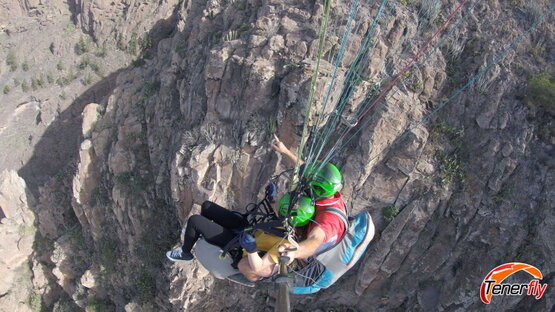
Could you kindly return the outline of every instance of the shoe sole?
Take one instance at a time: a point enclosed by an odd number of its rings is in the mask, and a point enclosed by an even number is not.
[[[255,283],[253,282],[245,282],[238,280],[232,279],[231,277],[227,277],[226,279],[234,283],[244,286],[252,288],[255,287]]]

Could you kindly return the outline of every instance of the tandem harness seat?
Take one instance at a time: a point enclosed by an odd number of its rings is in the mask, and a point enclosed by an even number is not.
[[[374,236],[375,230],[370,214],[365,211],[358,214],[353,217],[348,217],[342,210],[335,208],[327,208],[325,211],[335,214],[345,223],[345,232],[337,244],[327,250],[307,259],[305,265],[299,267],[293,272],[295,277],[292,290],[293,294],[310,294],[333,285],[337,280],[356,264]],[[196,257],[202,265],[218,279],[229,279],[237,283],[252,287],[254,283],[244,283],[236,281],[236,276],[243,277],[236,266],[243,254],[237,236],[223,248],[211,244],[200,238],[195,248]],[[244,215],[251,225],[248,230],[259,230],[278,237],[284,237],[289,234],[283,227],[283,219],[278,218],[273,212],[271,205],[272,199],[267,190],[265,198],[261,202],[247,206],[247,211]]]

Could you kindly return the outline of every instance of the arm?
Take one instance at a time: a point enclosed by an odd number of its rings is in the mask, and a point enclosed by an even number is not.
[[[280,252],[287,255],[292,258],[303,259],[312,256],[323,243],[325,238],[325,232],[319,227],[315,227],[311,232],[307,239],[299,243],[297,251],[292,251],[286,252],[284,248],[291,247],[295,247],[289,244],[285,244],[280,247]]]
[[[256,251],[255,253],[250,253],[240,261],[239,266],[240,271],[251,281],[255,281],[262,277],[267,277],[271,275],[273,271],[275,264],[274,262],[268,253],[261,258]]]
[[[254,272],[257,272],[263,268],[264,262],[262,258],[258,255],[258,252],[254,252],[252,253],[248,253],[247,256],[248,262],[251,268]]]
[[[275,142],[276,143],[272,143],[272,148],[273,148],[278,152],[285,155],[293,164],[296,164],[298,160],[297,156],[292,152],[280,141],[278,137],[274,134]],[[303,163],[301,160],[301,164]]]

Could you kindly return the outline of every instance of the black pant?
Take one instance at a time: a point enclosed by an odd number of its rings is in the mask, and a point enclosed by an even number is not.
[[[224,208],[210,201],[206,201],[202,204],[201,215],[193,215],[188,220],[185,232],[184,242],[182,248],[183,252],[190,252],[192,248],[201,235],[203,236],[206,241],[219,247],[224,248],[230,240],[234,238],[240,230],[248,226],[248,223],[242,215]]]

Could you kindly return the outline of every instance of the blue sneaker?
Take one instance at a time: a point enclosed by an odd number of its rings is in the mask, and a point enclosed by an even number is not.
[[[191,261],[195,258],[194,257],[191,252],[187,252],[189,253],[183,252],[181,248],[178,249],[169,251],[166,254],[167,258],[171,260],[176,262]]]

